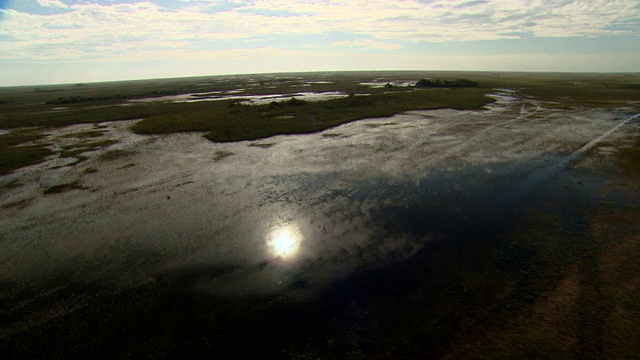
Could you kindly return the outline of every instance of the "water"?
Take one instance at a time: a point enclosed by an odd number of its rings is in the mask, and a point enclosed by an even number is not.
[[[307,101],[320,101],[346,97],[349,95],[341,91],[319,92],[300,92],[281,94],[255,95],[240,95],[246,90],[242,89],[228,91],[223,94],[219,92],[199,93],[184,94],[140,99],[130,100],[131,103],[140,102],[190,102],[213,101],[236,100],[246,100],[241,102],[242,104],[253,105],[285,101],[294,98]]]

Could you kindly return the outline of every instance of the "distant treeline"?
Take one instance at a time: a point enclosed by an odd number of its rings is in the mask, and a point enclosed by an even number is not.
[[[47,101],[46,104],[67,104],[85,102],[101,101],[110,100],[120,100],[129,98],[125,95],[110,95],[108,96],[93,96],[89,97],[81,96],[76,96],[62,97],[52,100]]]
[[[56,99],[47,101],[46,104],[67,104],[87,102],[107,101],[116,100],[122,100],[139,98],[153,96],[159,96],[174,95],[182,93],[178,90],[170,90],[168,91],[155,91],[147,92],[136,94],[117,94],[94,96],[74,96],[60,97]]]
[[[418,87],[441,88],[461,88],[476,87],[478,86],[477,82],[471,80],[463,79],[449,80],[427,79],[422,79],[417,82],[415,86]]]

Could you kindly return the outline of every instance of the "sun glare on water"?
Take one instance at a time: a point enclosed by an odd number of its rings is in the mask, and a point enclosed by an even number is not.
[[[293,225],[286,225],[275,230],[271,233],[269,241],[269,247],[273,255],[283,258],[292,258],[298,253],[302,237],[298,228]]]

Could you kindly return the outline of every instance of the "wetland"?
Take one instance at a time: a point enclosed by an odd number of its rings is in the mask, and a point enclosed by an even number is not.
[[[0,352],[11,358],[212,358],[505,358],[631,358],[640,352],[640,197],[640,95],[638,74],[571,74],[392,72],[261,74],[0,89]],[[414,87],[423,78],[444,86],[435,88]],[[476,83],[474,87],[445,87],[463,80]]]

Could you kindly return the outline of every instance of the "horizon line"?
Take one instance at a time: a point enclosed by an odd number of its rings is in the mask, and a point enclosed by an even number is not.
[[[59,86],[97,84],[103,84],[123,82],[149,81],[156,80],[167,80],[188,79],[210,77],[245,76],[260,75],[258,76],[289,74],[311,74],[334,73],[354,73],[377,72],[386,72],[409,73],[413,72],[438,73],[494,73],[517,74],[581,74],[604,75],[613,75],[615,74],[640,76],[640,71],[562,71],[518,70],[408,70],[370,69],[368,70],[321,70],[295,71],[289,72],[285,71],[246,73],[226,73],[202,75],[173,76],[163,77],[154,77],[126,78],[114,80],[103,80],[82,82],[46,83],[18,84],[0,85],[0,89],[25,87],[44,86]]]

